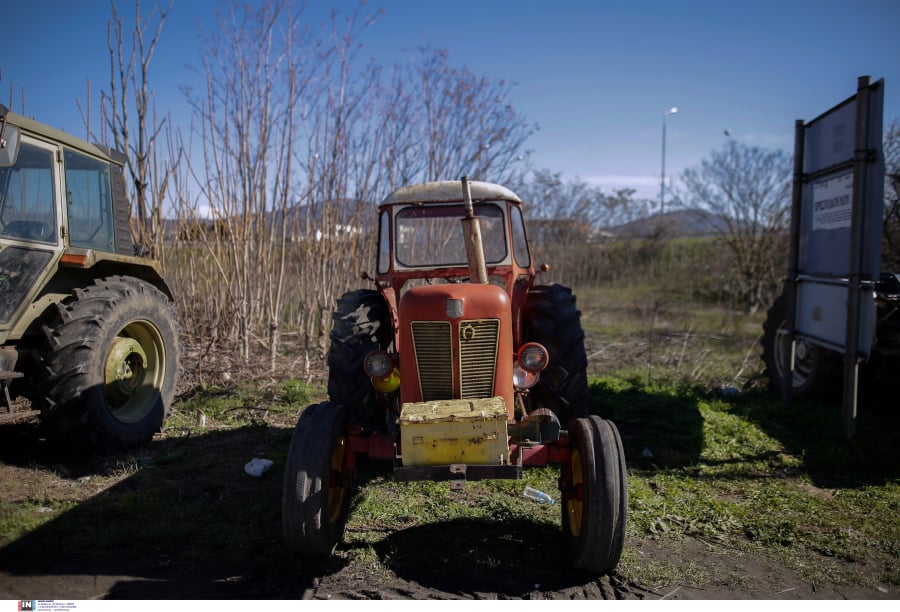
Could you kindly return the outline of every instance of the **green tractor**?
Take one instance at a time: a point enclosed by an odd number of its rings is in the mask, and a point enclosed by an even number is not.
[[[9,420],[27,413],[39,414],[49,442],[72,449],[99,451],[130,448],[147,442],[160,430],[174,396],[179,354],[178,333],[171,293],[156,261],[138,256],[129,228],[130,208],[125,188],[123,155],[109,148],[93,145],[11,111],[0,105],[0,388],[0,420]],[[29,399],[29,403],[15,401],[19,396]]]

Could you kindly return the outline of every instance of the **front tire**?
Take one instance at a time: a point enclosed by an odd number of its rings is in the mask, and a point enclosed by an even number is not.
[[[561,506],[564,537],[573,567],[600,575],[610,572],[617,566],[623,549],[626,531],[628,497],[627,492],[627,474],[622,443],[617,429],[613,423],[594,415],[575,420],[570,431],[571,446],[569,463],[563,465],[564,502]]]
[[[178,335],[174,308],[165,295],[148,283],[134,278],[115,276],[97,280],[89,287],[75,290],[73,299],[59,305],[56,321],[45,329],[48,345],[45,356],[47,388],[41,400],[43,423],[51,438],[76,449],[90,448],[96,451],[131,448],[148,442],[161,428],[174,397],[178,365]]]
[[[285,542],[293,553],[302,558],[322,558],[330,556],[343,536],[353,491],[355,472],[348,457],[347,436],[348,410],[343,406],[327,402],[309,406],[301,415],[292,436],[285,469],[282,502],[282,523]]]

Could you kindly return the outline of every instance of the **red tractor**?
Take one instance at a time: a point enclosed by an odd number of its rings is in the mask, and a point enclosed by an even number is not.
[[[283,534],[291,550],[303,558],[328,557],[342,537],[353,491],[356,463],[361,456],[393,462],[393,474],[398,481],[446,480],[452,489],[464,488],[466,480],[521,478],[525,466],[559,465],[563,532],[574,567],[603,575],[618,564],[626,534],[627,475],[620,435],[612,422],[588,413],[587,363],[580,317],[572,291],[559,285],[534,285],[535,269],[527,240],[520,197],[503,186],[463,180],[434,182],[396,189],[378,206],[379,243],[373,289],[348,292],[339,300],[330,337],[328,401],[305,408],[292,435],[286,466],[282,504]]]

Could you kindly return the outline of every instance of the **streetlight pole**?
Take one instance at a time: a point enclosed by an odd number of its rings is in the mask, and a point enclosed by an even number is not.
[[[665,173],[666,134],[666,120],[667,116],[678,112],[678,108],[673,106],[664,112],[662,126],[662,141],[661,170],[660,193],[660,214],[664,214]]]

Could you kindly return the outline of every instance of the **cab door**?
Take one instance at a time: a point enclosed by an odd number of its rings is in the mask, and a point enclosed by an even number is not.
[[[63,249],[61,234],[64,230],[60,218],[60,201],[58,148],[23,134],[15,164],[8,167],[0,167],[0,342],[5,341],[23,309],[29,305],[46,280],[53,272]]]

